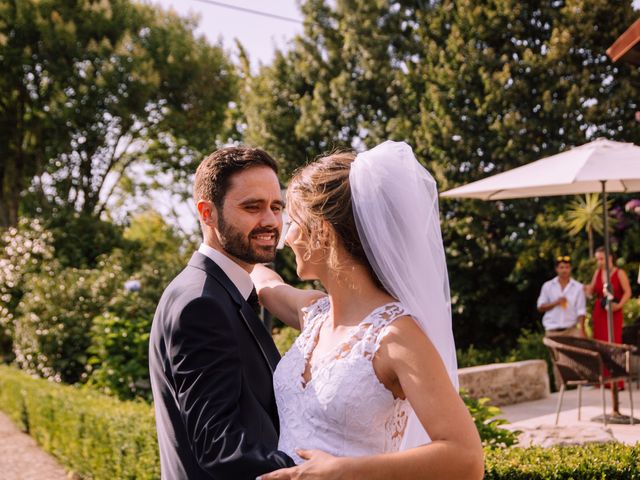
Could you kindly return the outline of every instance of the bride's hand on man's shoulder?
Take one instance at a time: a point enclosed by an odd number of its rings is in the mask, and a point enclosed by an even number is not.
[[[348,459],[344,457],[336,457],[320,450],[303,450],[297,449],[297,454],[306,461],[302,464],[295,467],[287,468],[264,474],[257,478],[261,480],[344,480],[349,479],[347,465]]]
[[[262,264],[255,264],[250,274],[252,280],[258,291],[262,288],[271,287],[285,283],[281,276],[272,269]]]

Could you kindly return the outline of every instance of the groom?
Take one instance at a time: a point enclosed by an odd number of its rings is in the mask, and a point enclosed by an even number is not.
[[[249,274],[254,264],[273,261],[281,228],[283,206],[275,161],[263,150],[247,148],[224,148],[213,153],[200,164],[195,175],[194,196],[203,233],[203,242],[186,267],[165,290],[157,308],[151,331],[149,352],[150,374],[154,399],[162,478],[167,480],[198,479],[253,479],[263,473],[293,465],[293,461],[284,453],[277,451],[279,422],[271,378],[280,356],[269,333],[256,315],[257,298]]]

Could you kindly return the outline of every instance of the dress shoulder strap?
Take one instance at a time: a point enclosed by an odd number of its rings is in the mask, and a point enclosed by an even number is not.
[[[393,302],[384,305],[374,310],[363,323],[363,327],[361,339],[361,343],[363,350],[363,354],[371,359],[378,349],[381,341],[387,332],[387,327],[393,323],[398,318],[411,314],[408,309],[398,302]]]
[[[328,312],[330,307],[329,296],[324,296],[319,298],[306,307],[304,307],[300,310],[303,312],[304,326],[305,331],[311,328],[314,323],[327,312]]]

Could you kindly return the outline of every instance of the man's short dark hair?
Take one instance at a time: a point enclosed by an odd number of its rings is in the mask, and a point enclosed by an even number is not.
[[[227,147],[215,151],[202,161],[196,170],[193,193],[195,201],[203,200],[212,201],[217,209],[222,209],[225,196],[228,190],[231,177],[238,172],[257,166],[265,166],[271,168],[277,175],[278,171],[277,164],[273,158],[261,149],[244,147]]]

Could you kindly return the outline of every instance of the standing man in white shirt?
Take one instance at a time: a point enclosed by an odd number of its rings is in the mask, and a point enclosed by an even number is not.
[[[571,277],[571,258],[567,256],[557,256],[555,266],[557,276],[543,284],[537,303],[538,312],[544,313],[542,320],[545,331],[545,336],[559,335],[572,336],[585,336],[585,326],[586,302],[583,285]]]

